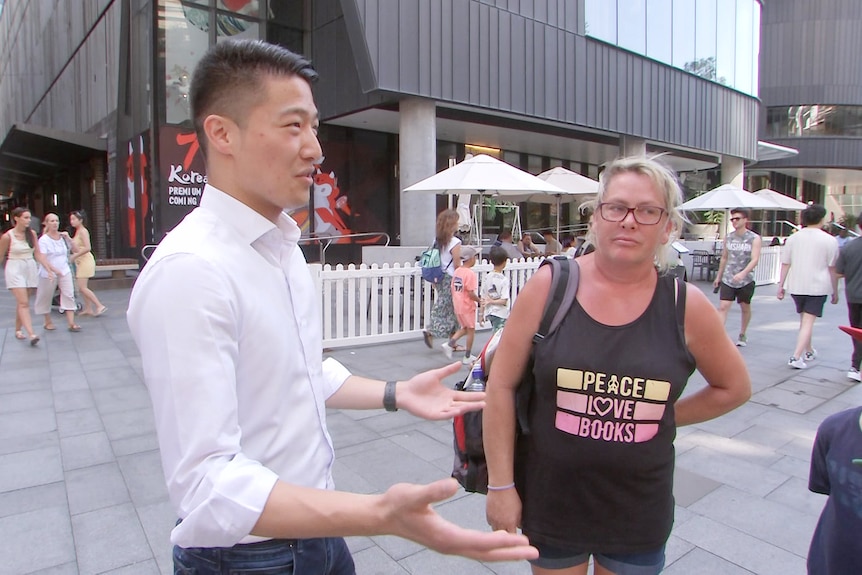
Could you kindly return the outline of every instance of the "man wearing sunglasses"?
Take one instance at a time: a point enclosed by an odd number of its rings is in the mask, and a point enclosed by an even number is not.
[[[726,323],[727,314],[734,300],[738,302],[741,312],[741,326],[736,345],[742,347],[747,345],[746,331],[751,319],[751,302],[755,288],[754,270],[758,263],[762,243],[761,236],[746,228],[749,221],[749,211],[744,208],[737,208],[731,211],[730,221],[734,229],[724,240],[719,268],[713,286],[720,289],[720,300],[719,313]]]

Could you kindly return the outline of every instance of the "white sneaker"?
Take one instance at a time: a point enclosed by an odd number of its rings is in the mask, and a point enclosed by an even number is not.
[[[860,375],[860,371],[858,369],[851,367],[847,374],[847,378],[856,382],[862,382],[862,375]]]
[[[804,360],[801,357],[797,359],[797,358],[791,356],[788,362],[788,366],[797,369],[805,369],[808,367]]]
[[[808,351],[806,351],[803,357],[805,361],[811,361],[817,358],[817,353],[816,349],[812,348],[812,350]]]
[[[747,344],[747,338],[745,334],[739,334],[738,341],[737,339],[736,346],[741,347],[745,347]]]
[[[473,355],[468,355],[470,356],[465,356],[462,360],[462,364],[465,365],[470,365],[474,363],[478,358],[477,356]]]
[[[452,346],[450,346],[448,342],[443,342],[445,343],[441,344],[441,348],[446,356],[450,361],[453,357],[453,350]]]

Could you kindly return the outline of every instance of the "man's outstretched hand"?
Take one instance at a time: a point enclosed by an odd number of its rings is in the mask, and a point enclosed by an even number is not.
[[[481,561],[509,561],[534,559],[538,557],[538,550],[531,546],[525,536],[504,531],[484,532],[463,528],[444,519],[432,508],[432,504],[448,499],[457,492],[458,484],[454,479],[445,479],[427,485],[397,484],[388,489],[381,499],[386,531],[411,540],[443,554],[458,555]]]
[[[456,391],[442,383],[443,379],[456,373],[463,366],[459,361],[444,367],[430,370],[420,373],[408,380],[398,384],[397,393],[397,407],[408,410],[411,414],[430,420],[450,419],[464,413],[485,408],[485,393]]]

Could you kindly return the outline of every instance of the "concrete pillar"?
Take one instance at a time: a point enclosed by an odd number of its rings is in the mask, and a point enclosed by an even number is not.
[[[646,155],[646,142],[643,138],[639,138],[634,136],[622,135],[619,142],[619,153],[621,157],[638,156],[642,156]]]
[[[722,156],[721,161],[721,184],[730,184],[738,188],[744,188],[744,166],[743,159],[731,156]]]
[[[399,112],[399,184],[401,190],[436,173],[436,103],[432,100],[417,98],[408,98],[400,101]],[[436,209],[436,195],[424,192],[401,192],[400,201],[400,244],[404,246],[426,246],[432,241],[435,233]]]

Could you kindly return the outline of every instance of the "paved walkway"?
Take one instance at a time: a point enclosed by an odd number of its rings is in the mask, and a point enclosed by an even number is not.
[[[0,575],[38,572],[55,574],[94,573],[152,574],[171,573],[169,532],[176,519],[166,499],[148,396],[142,383],[140,359],[124,319],[129,290],[105,290],[98,293],[110,310],[101,318],[81,318],[82,333],[70,334],[57,317],[58,331],[44,334],[36,349],[14,338],[11,294],[0,291],[0,543]],[[666,574],[803,574],[810,536],[825,498],[806,491],[810,447],[818,424],[826,415],[862,403],[862,386],[852,387],[845,376],[850,354],[850,339],[835,328],[846,321],[846,305],[829,306],[814,332],[820,356],[807,371],[791,371],[785,364],[794,344],[797,321],[791,302],[777,302],[774,285],[757,289],[749,347],[743,349],[754,383],[754,396],[747,405],[717,420],[679,430],[677,445],[676,524],[668,546]],[[405,413],[332,411],[328,419],[337,449],[335,479],[339,488],[366,493],[379,492],[396,481],[425,482],[448,476],[453,461],[450,424],[423,422]],[[527,564],[485,564],[439,555],[395,537],[351,538],[359,574],[528,574]],[[443,364],[442,354],[415,342],[339,350],[332,354],[357,373],[388,379],[405,378],[419,370]],[[461,524],[484,530],[484,498],[462,493],[439,507],[441,513]],[[728,321],[728,333],[735,335],[740,315],[734,308]],[[704,385],[695,375],[688,390]]]

